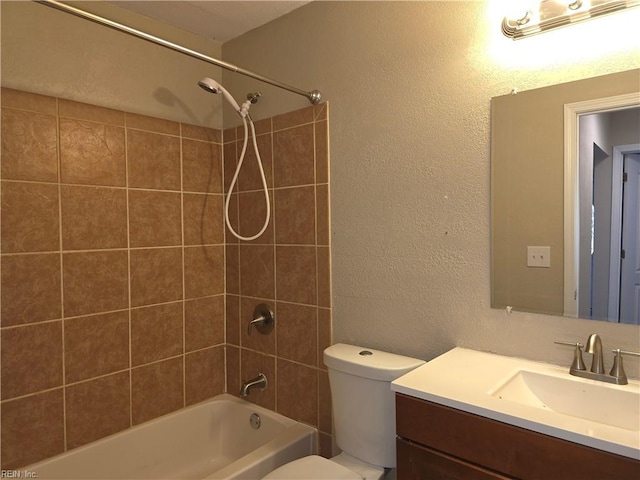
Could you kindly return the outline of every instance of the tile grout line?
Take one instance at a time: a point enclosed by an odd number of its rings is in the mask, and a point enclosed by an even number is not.
[[[67,401],[66,370],[65,359],[66,355],[65,332],[64,286],[63,224],[62,217],[62,166],[61,151],[59,99],[55,97],[56,121],[56,146],[57,168],[58,212],[59,247],[60,251],[59,255],[60,271],[60,298],[62,358],[61,357],[62,369],[62,386],[63,408],[63,451],[67,451],[68,440],[67,437]]]
[[[129,428],[133,427],[133,373],[132,368],[133,364],[132,359],[133,355],[132,320],[132,303],[131,280],[131,262],[130,213],[129,204],[130,200],[129,191],[129,143],[128,130],[125,114],[125,129],[124,133],[125,147],[125,181],[126,203],[127,255],[127,296],[128,303],[127,307],[128,327],[128,338],[129,346],[128,351],[129,357],[128,362],[129,384]]]
[[[181,274],[182,280],[182,378],[182,403],[183,409],[186,405],[186,290],[185,267],[185,261],[184,208],[184,185],[183,142],[183,127],[181,121],[179,125],[180,135],[180,184],[181,214],[180,218],[181,226],[181,252],[182,260],[181,264],[182,268]]]

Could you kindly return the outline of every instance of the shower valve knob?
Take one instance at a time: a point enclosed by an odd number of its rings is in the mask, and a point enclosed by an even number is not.
[[[264,335],[268,334],[273,330],[275,322],[275,316],[271,309],[265,304],[260,304],[255,307],[253,314],[253,320],[249,322],[248,327],[247,334],[250,335],[254,326],[258,332]]]

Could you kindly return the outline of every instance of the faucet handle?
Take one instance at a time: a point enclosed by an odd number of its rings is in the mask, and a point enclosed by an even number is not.
[[[563,345],[575,347],[574,354],[574,358],[570,368],[571,371],[576,371],[574,370],[582,371],[586,370],[586,366],[583,360],[582,353],[582,348],[585,346],[579,342],[573,342],[555,341],[554,343],[559,345]]]
[[[623,360],[622,356],[623,354],[627,355],[640,356],[640,353],[621,350],[622,349],[615,349],[611,352],[615,354],[613,365],[609,375],[619,379],[618,384],[623,385],[628,384],[627,376],[624,370],[623,364]]]
[[[275,319],[274,313],[271,310],[266,304],[260,304],[255,307],[253,314],[253,320],[249,322],[248,327],[247,334],[251,336],[252,328],[254,325],[260,334],[268,334],[273,330]]]
[[[640,356],[640,353],[636,352],[627,351],[619,349],[616,349],[612,350],[612,353],[627,355],[638,356]]]

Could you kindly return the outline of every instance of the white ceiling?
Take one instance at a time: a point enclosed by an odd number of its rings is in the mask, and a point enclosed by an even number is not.
[[[312,0],[229,0],[225,1],[211,0],[192,1],[160,0],[148,1],[112,0],[107,2],[122,8],[130,10],[159,21],[196,34],[223,43],[279,17],[311,1]]]

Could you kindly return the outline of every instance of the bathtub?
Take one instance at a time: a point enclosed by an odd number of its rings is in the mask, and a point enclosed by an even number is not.
[[[223,394],[198,404],[153,420],[22,469],[25,474],[40,480],[49,479],[109,479],[168,479],[259,479],[280,465],[317,451],[317,431],[313,428],[227,394]],[[260,426],[256,430],[249,420],[254,412],[260,416]]]

